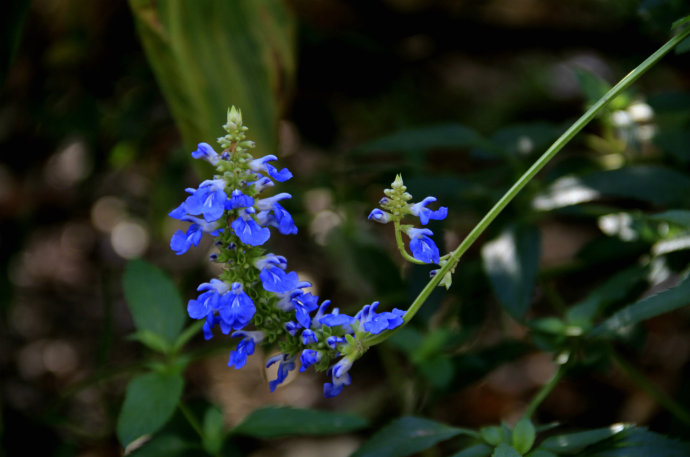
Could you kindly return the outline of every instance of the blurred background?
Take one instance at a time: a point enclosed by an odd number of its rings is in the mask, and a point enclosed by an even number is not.
[[[143,257],[173,276],[186,300],[211,273],[206,260],[212,246],[203,245],[178,258],[169,248],[169,238],[179,226],[166,215],[209,170],[189,159],[196,143],[221,136],[225,109],[235,103],[241,110],[260,154],[274,153],[296,176],[280,188],[294,195],[288,206],[300,230],[296,237],[272,237],[272,250],[288,257],[291,267],[314,284],[319,295],[350,311],[378,299],[389,308],[407,306],[426,281],[429,269],[404,266],[395,252],[390,227],[367,224],[366,217],[399,171],[417,201],[434,194],[450,211],[449,220],[432,225],[439,245],[451,250],[522,171],[600,94],[605,82],[614,83],[666,41],[671,22],[689,12],[685,1],[591,0],[487,0],[278,1],[210,3],[189,10],[144,1],[12,0],[3,21],[0,115],[0,330],[1,441],[4,455],[120,456],[114,426],[128,378],[140,368],[145,349],[127,338],[134,326],[122,294],[121,275],[128,259]],[[333,402],[321,400],[320,376],[309,372],[271,397],[259,373],[259,356],[247,380],[225,366],[230,342],[217,339],[211,347],[196,338],[191,346],[213,348],[188,370],[188,397],[219,403],[231,424],[262,403],[359,411],[379,424],[400,413],[426,414],[459,426],[477,426],[519,416],[529,398],[554,371],[548,342],[525,340],[526,328],[502,313],[476,247],[466,256],[449,293],[436,292],[405,337],[369,353],[355,366],[353,386]],[[529,316],[547,315],[580,299],[623,265],[637,263],[659,239],[620,237],[624,222],[600,217],[638,207],[648,211],[688,207],[686,180],[654,192],[669,180],[622,182],[620,188],[638,187],[637,193],[612,190],[606,206],[568,207],[555,197],[549,186],[568,174],[652,164],[688,172],[690,61],[687,54],[670,54],[637,84],[610,116],[596,121],[497,222],[482,244],[516,221],[538,228],[536,263],[540,266]],[[631,419],[663,432],[688,430],[617,371],[594,363],[565,381],[545,403],[539,418],[589,426]],[[690,398],[688,312],[654,320],[625,354],[632,363],[685,405]],[[687,262],[686,251],[669,261],[669,275]],[[405,340],[423,343],[425,353],[415,352]],[[631,288],[634,298],[648,288],[635,282]],[[345,449],[359,438],[340,438]]]

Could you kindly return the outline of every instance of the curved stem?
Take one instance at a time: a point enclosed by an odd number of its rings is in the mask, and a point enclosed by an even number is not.
[[[622,79],[591,107],[556,140],[516,182],[506,192],[477,224],[455,250],[451,252],[449,260],[425,286],[410,306],[404,317],[404,325],[411,320],[443,278],[448,272],[454,269],[461,257],[511,201],[561,149],[595,117],[609,102],[631,86],[634,82],[690,34],[690,26],[669,40],[655,52]],[[367,341],[370,345],[377,344],[388,338],[396,329],[380,333]]]
[[[394,222],[394,227],[396,243],[399,251],[404,259],[412,263],[424,265],[425,263],[415,258],[408,253],[406,249],[403,241],[401,232],[400,223],[397,219]]]

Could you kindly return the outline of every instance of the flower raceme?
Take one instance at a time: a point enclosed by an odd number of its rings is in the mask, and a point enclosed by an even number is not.
[[[416,263],[429,264],[440,264],[441,260],[439,250],[432,238],[433,232],[429,229],[423,229],[415,228],[411,225],[400,225],[401,220],[406,216],[411,215],[417,217],[422,225],[427,225],[430,220],[442,220],[447,217],[448,209],[444,206],[434,211],[426,206],[436,201],[435,197],[429,196],[417,203],[407,203],[413,198],[407,191],[399,174],[389,188],[384,190],[386,197],[382,198],[378,204],[382,207],[373,209],[369,215],[368,219],[384,224],[394,222],[399,248],[404,257]],[[411,258],[402,244],[400,233],[406,234],[410,239],[409,247],[412,252]]]
[[[326,371],[331,381],[324,383],[324,396],[331,397],[338,395],[351,381],[349,371],[354,361],[368,349],[368,340],[374,335],[397,328],[404,323],[404,311],[398,309],[377,313],[378,301],[365,306],[354,317],[341,313],[337,307],[329,310],[330,300],[321,301],[306,290],[312,285],[300,280],[296,272],[287,270],[287,258],[269,252],[263,247],[270,238],[273,230],[285,235],[296,234],[298,230],[292,217],[282,204],[292,196],[284,191],[271,196],[259,197],[263,192],[291,178],[292,174],[287,168],[279,169],[272,164],[278,158],[272,154],[256,159],[248,152],[255,144],[245,138],[247,127],[243,126],[241,112],[234,107],[228,110],[225,136],[217,140],[223,149],[220,154],[209,144],[201,142],[191,154],[193,158],[206,161],[215,167],[216,174],[196,187],[186,189],[188,196],[180,205],[169,213],[171,217],[190,224],[188,228],[174,233],[170,242],[171,248],[178,256],[199,245],[204,233],[213,237],[219,252],[211,255],[211,261],[224,264],[220,276],[198,286],[199,296],[188,301],[188,315],[194,319],[204,319],[203,332],[206,339],[212,338],[217,325],[224,334],[240,340],[230,354],[228,365],[237,369],[242,368],[258,343],[278,345],[281,352],[268,360],[266,366],[278,364],[277,377],[268,383],[273,392],[295,368],[298,358],[302,372],[312,366],[318,371]],[[410,228],[411,248],[416,258],[438,263],[438,251],[429,237],[431,231]],[[434,212],[425,206],[434,200],[430,197],[416,205],[410,206],[408,212],[419,216],[423,223],[445,217],[445,207]],[[388,222],[386,214],[380,210],[381,217],[369,217],[380,222]]]

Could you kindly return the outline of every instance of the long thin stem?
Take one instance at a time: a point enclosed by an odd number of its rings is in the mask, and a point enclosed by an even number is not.
[[[512,200],[561,149],[594,118],[613,99],[630,87],[633,83],[690,34],[690,26],[668,41],[649,57],[629,73],[594,104],[551,145],[522,176],[518,179],[477,224],[455,250],[451,252],[449,259],[420,292],[408,309],[404,317],[405,324],[411,320],[447,273],[454,269],[461,257]],[[394,333],[396,329],[378,334],[367,341],[371,345],[380,343]]]
[[[565,372],[565,364],[562,364],[547,383],[539,390],[530,403],[527,408],[525,412],[524,417],[531,418],[531,417],[539,406],[551,392],[560,381],[563,376]]]
[[[191,426],[198,434],[203,440],[204,437],[204,433],[201,425],[192,412],[182,400],[177,404],[180,410],[183,414]]]
[[[670,396],[647,378],[632,365],[618,354],[613,348],[610,347],[609,354],[614,364],[644,391],[660,405],[669,411],[675,417],[686,425],[690,425],[690,413]]]

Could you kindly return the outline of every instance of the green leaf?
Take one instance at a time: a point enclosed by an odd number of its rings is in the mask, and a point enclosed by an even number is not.
[[[466,448],[456,453],[451,455],[450,457],[485,457],[489,456],[492,452],[492,447],[482,443],[480,443]]]
[[[142,375],[132,379],[128,386],[121,412],[118,418],[117,429],[117,435],[121,443],[125,447],[134,440],[144,435],[155,433],[170,419],[175,410],[183,391],[184,381],[180,375],[163,374],[155,372]]]
[[[485,140],[473,130],[458,124],[444,124],[439,125],[403,130],[361,145],[355,152],[360,153],[406,151],[426,151],[443,148],[466,148],[482,144]]]
[[[623,431],[626,427],[617,425],[611,427],[596,429],[580,432],[558,435],[547,438],[540,444],[539,449],[552,452],[558,454],[575,452],[605,440]]]
[[[159,352],[164,353],[168,353],[170,349],[170,346],[166,340],[158,334],[147,330],[142,330],[133,334],[128,337],[141,343],[150,349]]]
[[[185,456],[189,456],[191,450],[195,449],[198,445],[194,443],[187,442],[177,435],[171,434],[165,434],[160,436],[157,436],[145,444],[128,455],[132,457],[157,457],[164,456],[168,457]]]
[[[203,437],[202,441],[204,449],[211,455],[218,455],[222,447],[226,435],[225,432],[225,421],[222,413],[216,406],[210,406],[207,410],[204,416],[202,428],[203,430]]]
[[[479,432],[482,439],[487,443],[492,446],[496,446],[502,442],[510,440],[510,437],[505,434],[503,427],[499,426],[487,426],[481,428]]]
[[[476,432],[469,430],[452,427],[445,424],[426,419],[407,416],[395,420],[377,432],[354,453],[351,457],[405,457],[429,448],[440,442],[461,434],[476,436]]]
[[[544,450],[540,449],[536,449],[528,454],[527,453],[527,457],[558,457],[557,455],[549,451]]]
[[[603,311],[606,306],[617,301],[625,298],[633,287],[645,279],[649,269],[645,266],[635,265],[618,272],[603,283],[591,291],[587,297],[571,307],[566,313],[567,321],[571,324],[591,328],[592,320]]]
[[[633,325],[642,321],[674,310],[690,304],[690,275],[686,275],[677,286],[641,300],[620,310],[611,316],[595,328],[591,333],[592,336],[599,336],[603,334],[615,334]]]
[[[535,441],[536,435],[536,430],[529,418],[523,417],[514,427],[512,435],[512,443],[514,448],[521,454],[527,453],[532,447]]]
[[[150,332],[158,335],[164,339],[170,347],[174,343],[182,328],[185,320],[185,314],[181,297],[172,281],[160,270],[154,266],[142,260],[134,260],[129,262],[126,268],[123,280],[124,292],[137,329],[141,332]]]
[[[647,430],[641,427],[634,427],[626,430],[616,435],[612,440],[606,441],[596,446],[591,450],[587,450],[586,457],[592,457],[687,457],[690,453],[690,444],[673,439]]]
[[[243,0],[202,2],[130,0],[140,39],[165,98],[182,133],[186,148],[191,149],[200,141],[209,141],[222,133],[221,126],[226,117],[226,110],[231,105],[235,105],[242,110],[244,122],[251,128],[250,138],[256,142],[259,155],[273,153],[277,143],[277,125],[283,105],[292,88],[295,74],[295,20],[287,3],[280,0]]]
[[[604,196],[635,199],[656,205],[679,206],[687,206],[690,202],[690,195],[687,191],[690,186],[690,177],[678,171],[659,166],[647,165],[638,165],[612,170],[600,171],[576,177],[572,176],[565,176],[558,179],[551,184],[547,190],[537,196],[533,202],[535,208],[541,210],[550,210],[592,201],[599,199]]]
[[[323,435],[343,433],[363,428],[368,425],[366,420],[358,416],[351,414],[285,407],[266,407],[253,412],[241,423],[233,429],[231,433],[246,435],[258,438],[270,438],[293,435]]]
[[[684,130],[663,130],[653,137],[653,142],[658,146],[680,161],[687,164],[690,160],[690,149],[688,146],[690,143],[690,131]]]
[[[203,327],[205,320],[199,320],[190,325],[181,332],[174,345],[172,349],[176,351],[179,350],[194,336],[200,332]]]
[[[494,450],[491,457],[521,457],[521,454],[513,447],[505,443],[500,443]]]
[[[530,306],[539,265],[540,251],[540,235],[538,230],[533,227],[523,226],[515,226],[506,230],[497,238],[485,244],[481,251],[484,267],[496,296],[503,307],[511,316],[518,320],[522,320]]]
[[[678,209],[676,210],[671,210],[660,213],[655,214],[648,216],[649,219],[657,221],[661,221],[671,223],[690,230],[690,210],[682,210]],[[690,145],[690,137],[688,143]]]

